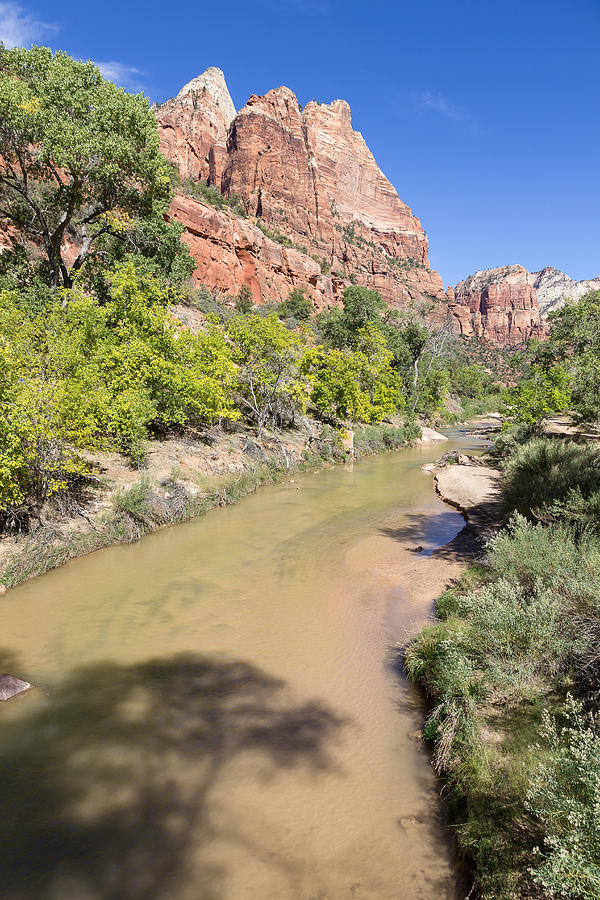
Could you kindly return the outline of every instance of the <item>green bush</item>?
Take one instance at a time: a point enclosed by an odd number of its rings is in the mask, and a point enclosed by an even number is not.
[[[502,478],[502,490],[509,508],[515,509],[530,519],[556,501],[564,501],[572,490],[579,489],[585,498],[600,488],[600,453],[594,445],[584,445],[558,439],[537,438],[516,449],[505,463]]]
[[[253,306],[252,292],[248,285],[244,284],[239,289],[235,304],[236,311],[244,314],[251,313]]]
[[[292,317],[300,321],[305,321],[309,320],[314,310],[314,308],[311,300],[305,296],[304,291],[294,288],[290,293],[287,299],[280,304],[279,311],[280,318],[288,318]]]
[[[534,864],[530,867],[534,880],[551,897],[573,898],[577,900],[596,900],[600,895],[600,722],[597,714],[585,713],[582,705],[569,695],[561,712],[561,724],[546,712],[540,732],[542,743],[538,749],[540,760],[533,771],[525,805],[544,833],[542,845],[534,849]]]
[[[570,688],[595,707],[600,693],[600,542],[593,532],[559,524],[533,524],[518,513],[487,547],[486,564],[469,570],[438,602],[437,611],[443,621],[430,625],[410,643],[405,655],[406,673],[426,690],[434,705],[424,731],[433,746],[435,765],[445,774],[458,845],[472,868],[478,895],[495,900],[534,896],[589,898],[597,896],[599,872],[597,763],[600,744],[597,720],[584,716],[581,706],[565,696]],[[556,714],[567,724],[556,726]]]

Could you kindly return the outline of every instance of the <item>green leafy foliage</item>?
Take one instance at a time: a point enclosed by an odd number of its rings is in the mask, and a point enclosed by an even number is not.
[[[543,744],[539,746],[541,760],[533,770],[525,805],[541,826],[544,837],[542,846],[535,848],[536,865],[531,868],[534,879],[550,896],[574,898],[578,900],[595,900],[600,894],[600,723],[597,714],[586,713],[581,703],[568,694],[560,721],[544,712],[540,734]]]
[[[236,315],[227,324],[227,331],[233,346],[233,357],[237,365],[237,380],[238,396],[243,407],[257,424],[259,440],[266,424],[280,425],[285,422],[293,421],[296,410],[303,407],[307,391],[298,371],[301,354],[301,337],[285,327],[275,314],[263,318],[255,315]]]
[[[303,291],[295,288],[290,293],[288,298],[280,304],[279,311],[280,316],[286,318],[292,317],[297,320],[302,321],[308,321],[313,313],[314,309],[313,305],[310,299],[306,297]]]
[[[556,358],[569,373],[571,378],[573,408],[583,422],[600,422],[600,291],[590,291],[576,303],[568,302],[564,307],[550,315],[551,331],[551,345],[555,351]]]
[[[377,422],[389,415],[402,409],[404,403],[401,380],[391,366],[391,353],[387,350],[384,338],[371,323],[358,330],[358,349],[318,347],[305,353],[302,363],[302,370],[312,381],[311,401],[323,416],[367,422]]]
[[[334,349],[358,349],[362,331],[367,326],[378,331],[391,355],[390,364],[395,369],[402,384],[406,404],[414,414],[419,414],[433,420],[442,407],[450,389],[448,362],[444,355],[448,334],[437,332],[428,327],[423,316],[412,309],[401,315],[397,311],[388,309],[379,292],[357,285],[351,285],[343,293],[343,309],[337,307],[316,316],[317,330],[325,345]]]
[[[75,290],[40,315],[25,311],[12,294],[5,293],[0,296],[0,349],[2,353],[2,375],[0,451],[0,509],[27,503],[38,510],[48,497],[67,486],[69,479],[83,470],[77,459],[76,449],[119,449],[139,462],[146,437],[170,427],[209,423],[223,417],[237,417],[231,398],[234,381],[234,366],[229,347],[222,332],[212,324],[196,336],[177,325],[168,312],[168,294],[153,276],[137,270],[131,261],[109,273],[110,298],[105,302]]]
[[[252,292],[248,285],[243,284],[240,288],[236,298],[235,307],[236,311],[245,314],[252,312],[253,303]]]
[[[533,364],[527,376],[514,388],[505,393],[505,404],[507,417],[513,422],[540,425],[547,416],[554,413],[562,412],[568,408],[571,400],[571,377],[566,369],[561,365],[556,363],[550,365],[546,361]]]
[[[2,214],[19,232],[39,243],[45,252],[49,286],[72,286],[73,277],[104,235],[110,235],[118,239],[136,229],[138,221],[160,215],[170,198],[170,181],[163,157],[159,154],[157,125],[147,99],[142,95],[132,96],[103,78],[94,63],[76,61],[63,52],[35,46],[29,49],[0,50],[0,194]],[[64,247],[67,230],[80,251],[73,263],[69,264]]]

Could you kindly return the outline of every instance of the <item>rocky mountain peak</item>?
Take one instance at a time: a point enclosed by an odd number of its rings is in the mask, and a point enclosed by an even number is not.
[[[491,269],[478,271],[459,283],[452,292],[447,293],[451,313],[459,325],[461,334],[474,335],[497,344],[519,344],[533,337],[543,337],[546,330],[540,315],[539,303],[533,275],[520,265],[510,265]]]
[[[186,84],[175,97],[156,107],[155,112],[159,127],[160,149],[167,159],[178,167],[181,178],[208,181],[211,177],[211,171],[221,171],[227,135],[236,113],[222,70],[212,66]]]
[[[559,269],[552,267],[546,267],[538,272],[533,273],[534,283],[537,291],[540,308],[546,313],[562,307],[567,299],[577,300],[590,290],[600,290],[600,276],[594,279],[575,281]]]
[[[220,111],[222,117],[228,128],[237,113],[228,89],[223,71],[216,67],[210,67],[182,87],[175,99],[180,102],[188,101],[214,104]]]
[[[302,110],[292,89],[282,85],[262,95],[254,94],[232,119],[217,91],[227,90],[220,70],[209,70],[185,86],[176,98],[156,110],[163,153],[178,167],[182,177],[207,182],[226,197],[239,196],[250,218],[256,217],[260,229],[243,220],[231,221],[231,214],[207,208],[199,201],[180,196],[172,207],[172,215],[184,223],[192,251],[198,263],[196,278],[211,287],[236,292],[242,283],[249,285],[256,299],[283,299],[294,286],[303,289],[321,307],[336,302],[349,281],[380,290],[389,305],[401,307],[413,301],[444,297],[441,277],[428,266],[428,240],[420,223],[379,168],[362,135],[352,128],[350,107],[343,99],[327,104],[311,102]]]

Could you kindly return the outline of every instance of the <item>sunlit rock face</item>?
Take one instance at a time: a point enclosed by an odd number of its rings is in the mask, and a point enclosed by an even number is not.
[[[447,297],[450,312],[456,323],[456,330],[468,336],[475,336],[495,344],[519,344],[533,337],[544,337],[547,328],[541,318],[534,276],[521,266],[514,265],[479,271],[459,283]]]
[[[159,128],[161,152],[178,167],[181,178],[208,181],[211,174],[211,158],[214,158],[215,176],[219,175],[217,160],[225,160],[226,150],[225,144],[229,127],[236,114],[234,105],[228,90],[223,72],[217,68],[209,68],[201,75],[191,81],[182,88],[176,97],[155,108]]]
[[[576,301],[589,291],[600,290],[600,276],[594,279],[575,281],[558,269],[551,267],[546,267],[538,272],[533,273],[534,283],[537,292],[540,308],[543,313],[548,313],[563,306],[568,299]]]
[[[181,196],[175,200],[170,214],[185,225],[187,240],[198,265],[196,279],[210,287],[235,291],[244,283],[250,286],[257,301],[280,299],[293,287],[305,288],[319,308],[335,303],[350,280],[380,290],[389,305],[402,307],[413,301],[444,299],[441,276],[428,268],[428,241],[420,223],[378,167],[362,136],[352,128],[349,104],[339,99],[330,104],[309,103],[302,111],[292,90],[281,86],[262,96],[253,95],[236,115],[221,70],[210,69],[183,88],[176,98],[156,108],[163,154],[178,166],[181,176],[208,182],[228,197],[240,195],[251,220],[257,218],[276,239],[272,240],[248,221]]]

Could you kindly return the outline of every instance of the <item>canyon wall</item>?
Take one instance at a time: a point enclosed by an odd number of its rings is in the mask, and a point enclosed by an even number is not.
[[[185,237],[197,262],[196,280],[213,288],[234,291],[248,283],[256,302],[283,299],[294,286],[306,289],[319,309],[336,301],[350,280],[380,290],[390,306],[403,307],[413,301],[444,299],[441,276],[429,268],[427,238],[420,223],[378,167],[362,136],[352,129],[349,105],[340,99],[329,105],[310,102],[302,111],[293,92],[282,86],[262,96],[252,95],[242,110],[236,115],[221,70],[210,69],[184,87],[177,97],[155,108],[164,155],[179,168],[181,178],[204,181],[227,197],[240,196],[248,216],[247,220],[178,193],[170,213],[186,227]],[[267,234],[253,224],[257,220]]]
[[[534,276],[520,265],[514,265],[479,271],[459,283],[454,289],[449,288],[447,294],[449,310],[460,334],[472,336],[497,344],[519,344],[532,337],[543,338],[546,333],[546,326],[541,317]]]
[[[427,237],[420,222],[381,171],[361,134],[352,128],[350,107],[341,99],[329,104],[309,102],[302,110],[292,90],[281,86],[261,96],[253,95],[237,114],[221,71],[212,67],[182,88],[177,97],[155,108],[163,154],[178,168],[181,179],[187,179],[172,204],[170,215],[185,226],[184,236],[197,263],[196,283],[235,294],[244,283],[251,289],[255,303],[284,300],[293,288],[303,289],[320,310],[340,301],[345,286],[355,283],[379,290],[390,307],[403,308],[412,303],[433,302],[432,319],[451,326],[454,332],[499,344],[514,344],[544,334],[533,277],[518,265],[477,273],[445,293],[440,275],[429,268]],[[189,181],[209,184],[225,198],[235,198],[245,208],[246,218],[227,208],[216,208],[190,195]]]

